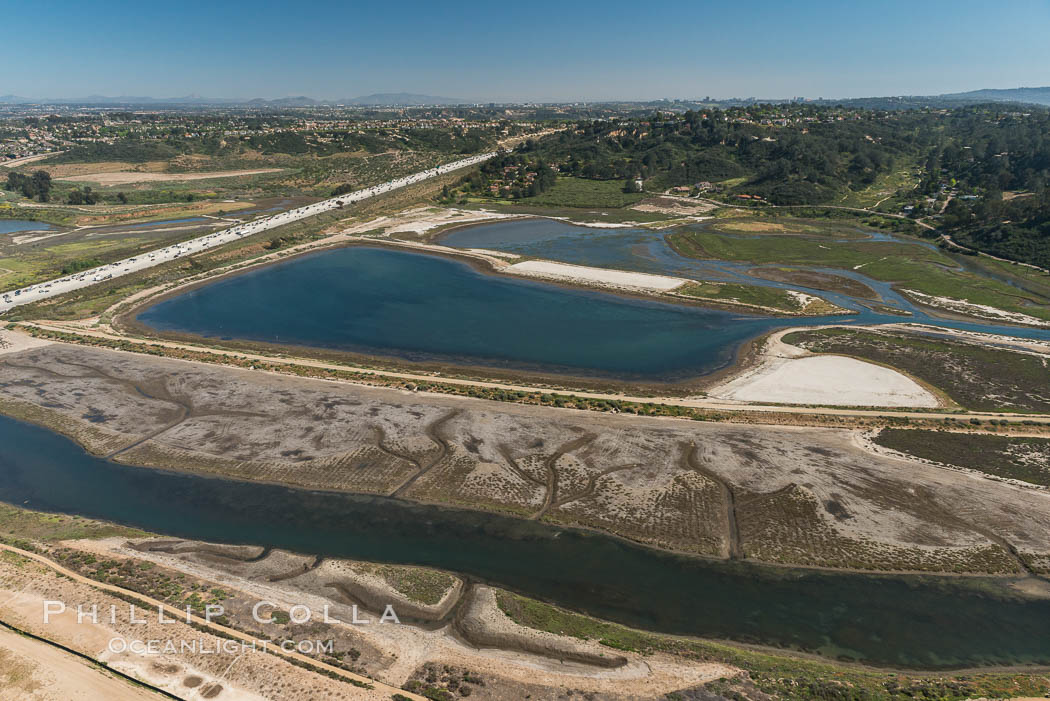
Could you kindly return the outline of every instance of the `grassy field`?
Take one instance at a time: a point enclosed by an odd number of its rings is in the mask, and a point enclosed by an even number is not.
[[[667,701],[685,701],[689,699],[726,698],[738,701],[767,701],[772,698],[796,701],[858,701],[899,700],[958,701],[976,697],[1005,698],[1024,696],[1041,696],[1050,690],[1050,682],[1045,675],[1016,673],[936,674],[909,675],[748,649],[731,645],[694,639],[657,635],[598,620],[504,591],[498,591],[497,601],[501,609],[518,624],[541,631],[596,641],[612,649],[638,652],[644,654],[665,653],[691,661],[724,663],[747,670],[744,677],[717,680],[705,685],[706,695],[668,694]]]
[[[970,259],[974,265],[986,270],[993,274],[1004,275],[1014,278],[1025,288],[1037,294],[1050,298],[1050,274],[1022,265],[997,260],[984,256],[975,256]]]
[[[562,176],[559,176],[551,189],[521,201],[532,206],[547,207],[585,207],[621,208],[636,203],[648,196],[643,193],[623,193],[623,181],[601,181]]]
[[[976,470],[995,476],[1019,480],[1033,484],[1050,486],[1050,439],[1042,438],[999,436],[984,434],[964,434],[939,431],[896,429],[884,429],[875,439],[876,443],[888,448],[938,462]]]
[[[685,285],[677,291],[684,295],[729,302],[738,302],[776,309],[786,312],[801,312],[802,306],[798,298],[781,289],[776,288],[732,283],[701,282]]]
[[[0,539],[13,543],[17,541],[52,542],[86,538],[131,537],[144,537],[149,534],[139,530],[84,518],[75,515],[53,514],[29,510],[5,504],[0,504]]]
[[[876,299],[876,293],[868,286],[852,278],[816,271],[777,266],[773,267],[754,268],[749,271],[752,276],[809,288],[843,293],[856,297],[868,299]]]
[[[919,181],[919,176],[915,174],[917,166],[911,162],[903,162],[891,171],[880,174],[870,186],[860,191],[847,190],[844,196],[834,204],[841,206],[864,208],[874,208],[878,205],[877,210],[896,213],[900,211],[900,198],[911,196]]]
[[[135,255],[142,252],[159,248],[174,242],[198,237],[211,229],[196,228],[157,234],[151,234],[145,231],[137,234],[118,234],[111,236],[92,238],[74,236],[31,244],[13,245],[0,242],[0,290],[15,289],[60,276],[64,268],[73,264],[86,264],[90,267]]]
[[[1050,412],[1050,372],[1038,356],[915,335],[894,335],[846,329],[822,329],[793,332],[783,337],[786,343],[802,346],[812,351],[852,356],[898,368],[940,389],[959,405],[975,411]]]
[[[605,224],[631,222],[650,224],[657,224],[675,219],[673,215],[656,212],[644,212],[626,208],[576,208],[565,206],[540,206],[531,204],[533,200],[497,200],[477,198],[471,198],[463,208],[470,209],[481,209],[506,213],[527,215],[565,218],[576,222]]]
[[[849,221],[845,222],[830,220],[815,220],[787,217],[755,217],[749,214],[743,216],[738,212],[736,216],[720,217],[713,222],[709,228],[718,232],[737,235],[757,235],[768,236],[779,235],[790,236],[823,237],[838,239],[863,239],[867,236]]]
[[[1050,299],[974,273],[957,269],[958,264],[942,252],[916,243],[892,241],[870,241],[828,242],[818,237],[773,235],[729,235],[707,231],[684,231],[672,235],[669,240],[679,253],[694,258],[749,262],[761,265],[807,265],[858,271],[874,279],[892,283],[899,289],[911,289],[929,295],[957,299],[1050,320]],[[747,220],[718,222],[720,227],[732,223],[738,227]]]
[[[74,261],[97,260],[101,262],[123,258],[125,253],[137,250],[141,247],[152,248],[147,237],[121,237],[109,239],[98,239],[92,242],[83,241],[63,244],[44,248],[30,249],[20,253],[10,250],[14,247],[6,247],[8,255],[0,258],[0,290],[17,289],[47,279],[59,277],[64,266]]]
[[[355,567],[380,577],[396,590],[411,600],[426,605],[437,605],[456,582],[456,578],[444,572],[418,567],[413,567],[367,563],[356,563]]]

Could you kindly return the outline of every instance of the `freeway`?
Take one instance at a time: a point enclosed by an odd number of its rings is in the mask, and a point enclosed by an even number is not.
[[[187,241],[175,244],[102,266],[4,293],[0,297],[0,315],[18,306],[63,294],[101,282],[133,273],[188,255],[226,244],[251,235],[333,210],[466,167],[478,164],[495,156],[495,152],[487,152],[390,181],[267,217],[246,222]]]

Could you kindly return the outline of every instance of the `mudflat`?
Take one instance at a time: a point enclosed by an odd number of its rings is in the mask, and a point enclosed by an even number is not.
[[[526,518],[597,529],[651,545],[711,557],[850,569],[1024,574],[1050,554],[1050,493],[873,451],[858,430],[722,424],[604,414],[436,395],[232,369],[55,343],[0,358],[0,411],[58,429],[92,450],[120,462],[307,487],[394,496],[410,500],[513,513]]]

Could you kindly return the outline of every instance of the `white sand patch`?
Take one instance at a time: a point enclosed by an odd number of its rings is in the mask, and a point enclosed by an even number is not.
[[[513,264],[505,268],[505,272],[534,277],[582,283],[598,284],[651,291],[669,291],[691,281],[687,279],[625,271],[572,265],[548,261],[533,260]]]
[[[59,236],[63,236],[71,232],[63,231],[43,234],[44,230],[37,231],[12,237],[12,243],[16,245],[20,245],[28,243],[33,243]]]
[[[86,182],[95,183],[106,186],[147,182],[175,182],[243,176],[280,172],[281,168],[270,168],[266,169],[204,172],[196,173],[176,173],[116,172],[98,173],[61,177],[55,180],[74,182]]]
[[[796,300],[800,309],[804,309],[813,303],[823,301],[818,297],[794,290],[786,290],[787,293]]]
[[[921,303],[946,310],[986,319],[1003,320],[1020,324],[1045,327],[1050,327],[1050,323],[1041,319],[1020,313],[1010,312],[986,305],[976,304],[952,298],[932,296],[905,288],[904,292]]]
[[[402,211],[394,215],[383,216],[354,224],[342,231],[347,234],[360,234],[380,229],[386,234],[407,233],[424,234],[436,228],[450,224],[465,224],[476,223],[492,220],[522,218],[522,215],[493,212],[486,210],[465,210],[453,208],[439,209],[431,207],[418,207]]]
[[[471,248],[463,250],[484,255],[493,256],[500,258],[515,259],[521,258],[520,254],[481,248]]]
[[[891,369],[843,356],[820,355],[795,358],[773,357],[754,371],[738,377],[711,391],[708,395],[719,398],[751,402],[845,406],[920,407],[938,407],[937,398],[905,375]]]
[[[589,222],[577,221],[567,217],[552,217],[546,217],[547,218],[560,221],[574,225],[587,228],[608,229],[633,228],[641,226],[641,222],[634,222],[630,221],[617,223],[607,222]]]

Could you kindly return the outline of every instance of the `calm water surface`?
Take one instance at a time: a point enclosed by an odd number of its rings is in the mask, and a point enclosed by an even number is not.
[[[393,355],[413,359],[635,378],[677,378],[710,372],[731,362],[738,343],[783,321],[566,288],[481,273],[465,263],[429,255],[384,249],[355,247],[317,253],[229,278],[166,300],[142,312],[137,319],[153,328],[214,337],[244,339]]]
[[[847,317],[772,318],[632,298],[480,273],[464,262],[418,253],[377,248],[355,247],[316,253],[218,281],[144,309],[137,319],[153,328],[225,339],[239,339],[325,348],[419,360],[637,380],[677,381],[713,372],[731,363],[741,342],[775,328],[833,323],[895,323],[903,317],[875,313],[846,295],[820,294],[858,313]],[[556,222],[527,220],[465,229],[446,239],[450,245],[512,249],[568,262],[718,279],[743,273],[743,267],[724,264],[717,270],[698,270],[716,263],[680,258],[653,232],[589,229],[581,236],[576,228]],[[931,319],[919,311],[908,320],[1028,338],[1050,338],[1050,331]],[[895,296],[885,283],[873,283]]]
[[[56,227],[44,222],[29,220],[7,219],[0,219],[0,234],[16,233],[23,231],[49,231],[56,230]]]
[[[69,440],[43,429],[0,416],[0,501],[40,510],[73,513],[135,526],[157,533],[218,542],[269,545],[304,553],[431,566],[457,572],[593,615],[652,630],[736,640],[810,651],[878,664],[929,668],[1050,662],[1050,600],[1004,594],[998,586],[975,578],[929,577],[889,577],[825,573],[712,562],[666,554],[609,537],[493,515],[378,498],[293,489],[122,466],[89,456]]]

